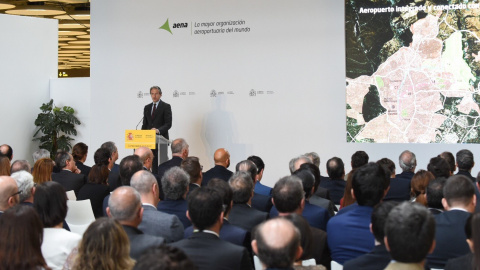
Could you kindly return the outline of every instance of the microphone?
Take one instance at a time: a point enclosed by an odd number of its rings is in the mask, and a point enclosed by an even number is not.
[[[136,126],[136,130],[138,130],[138,125],[143,121],[144,117],[143,116]]]

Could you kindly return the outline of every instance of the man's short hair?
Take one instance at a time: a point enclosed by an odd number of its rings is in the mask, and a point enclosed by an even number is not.
[[[26,160],[17,160],[13,162],[11,166],[11,172],[12,174],[19,171],[24,171],[31,172],[31,167],[28,161]]]
[[[160,87],[158,86],[154,86],[150,87],[150,90],[149,90],[151,94],[151,91],[155,89],[156,90],[158,90],[161,95],[162,93],[162,91]]]
[[[197,269],[194,264],[181,249],[172,246],[162,245],[152,249],[147,250],[139,259],[132,270],[143,270],[147,269],[162,270],[193,270]]]
[[[100,148],[96,150],[94,154],[94,159],[95,165],[102,166],[100,165],[104,165],[108,166],[109,164],[109,159],[111,159],[112,155],[112,154],[108,148]]]
[[[112,156],[115,152],[119,151],[118,150],[114,142],[110,141],[103,143],[100,148],[103,148],[109,150],[109,151]]]
[[[315,152],[310,152],[303,154],[311,159],[313,164],[318,167],[320,166],[320,156]]]
[[[395,171],[395,165],[393,161],[387,158],[383,158],[379,160],[376,163],[380,165],[387,171],[388,171],[389,175],[393,174]]]
[[[133,175],[130,182],[130,186],[136,190],[141,194],[148,194],[151,192],[153,184],[157,184],[157,181],[155,177],[150,171],[144,170],[140,170]]]
[[[435,221],[431,213],[423,206],[419,204],[407,202],[404,202],[392,209],[387,219],[385,226],[385,233],[387,240],[390,253],[393,259],[399,262],[406,263],[418,263],[424,260],[431,248],[435,237]]]
[[[78,161],[82,159],[88,152],[88,147],[85,143],[81,142],[80,142],[76,144],[75,144],[72,149],[72,155],[75,161]]]
[[[200,230],[204,230],[209,228],[213,226],[218,220],[220,216],[223,211],[223,199],[219,193],[214,189],[207,187],[201,187],[191,192],[188,197],[188,211],[190,219],[192,223],[196,228]]]
[[[300,232],[294,225],[292,222],[284,218],[274,218],[261,223],[255,230],[253,234],[257,247],[257,254],[261,262],[267,266],[267,268],[280,268],[289,269],[292,267],[295,260],[296,254],[300,245]],[[279,241],[278,234],[282,234],[281,241]]]
[[[435,179],[434,179],[429,182],[426,189],[426,194],[427,206],[431,208],[439,209],[443,209],[442,199],[444,198],[443,190],[446,182],[448,180],[444,177],[440,177]]]
[[[406,150],[402,152],[399,157],[399,165],[403,172],[404,171],[411,171],[417,166],[416,157],[414,153],[408,150]]]
[[[199,157],[190,156],[181,162],[181,168],[187,172],[190,178],[190,183],[194,183],[200,178],[202,170],[202,166],[199,162]]]
[[[243,171],[247,172],[250,176],[252,180],[252,181],[256,182],[255,181],[258,171],[257,167],[256,167],[255,163],[249,160],[244,160],[237,163],[236,168],[236,172]]]
[[[229,212],[231,208],[231,204],[233,199],[233,193],[232,189],[228,183],[222,179],[217,178],[213,178],[208,182],[207,187],[214,189],[220,194],[223,200],[224,212],[226,216]]]
[[[456,164],[454,155],[450,152],[446,151],[438,155],[438,157],[440,157],[444,159],[448,163],[450,168],[450,173],[451,171],[452,175],[456,168]]]
[[[142,170],[143,169],[143,165],[138,156],[134,155],[130,155],[123,158],[120,163],[119,168],[119,173],[122,185],[127,186],[131,185],[130,184],[131,177],[138,171]]]
[[[48,150],[44,149],[39,149],[32,154],[33,162],[36,163],[36,161],[42,158],[50,158],[50,152]]]
[[[272,191],[272,195],[274,204],[278,211],[282,213],[291,213],[298,209],[301,205],[301,202],[304,197],[304,192],[301,180],[296,176],[286,176],[277,181]]]
[[[20,202],[23,202],[28,199],[32,196],[32,190],[35,184],[34,185],[33,177],[30,173],[24,170],[22,170],[14,173],[10,176],[14,179],[17,184],[19,192],[21,192],[19,195]]]
[[[179,153],[180,153],[185,149],[189,146],[188,145],[186,141],[182,138],[178,138],[173,141],[171,147],[172,154]]]
[[[310,171],[314,176],[315,178],[314,189],[314,193],[316,192],[321,181],[321,176],[319,167],[313,164],[307,163],[305,163],[301,165],[299,169],[306,169]]]
[[[131,221],[135,219],[142,206],[141,201],[141,197],[139,193],[133,188],[129,186],[123,186],[118,188],[110,195],[108,202],[108,206],[110,210],[112,217],[119,221]]]
[[[304,168],[300,168],[291,175],[298,177],[301,180],[304,192],[304,195],[306,199],[310,198],[312,194],[312,188],[314,187],[315,183],[315,178],[313,174],[311,173],[309,169]]]
[[[353,175],[352,182],[352,186],[355,197],[357,201],[358,205],[365,206],[370,206],[372,207],[378,204],[383,198],[384,192],[388,187],[390,183],[390,175],[383,168],[383,167],[375,163],[371,162],[357,169]]]
[[[233,202],[236,204],[243,204],[247,203],[252,196],[252,194],[254,187],[253,182],[249,174],[243,171],[239,171],[232,175],[232,176],[229,180],[229,184],[232,189],[233,195]]]
[[[12,147],[7,144],[4,144],[0,146],[0,153],[8,157],[10,159],[8,160],[12,160],[13,156],[13,151]]]
[[[351,157],[351,163],[352,169],[355,169],[360,167],[368,163],[369,162],[369,158],[368,154],[364,151],[356,151]]]
[[[55,163],[58,168],[62,169],[66,167],[67,165],[67,161],[69,161],[71,157],[71,156],[68,152],[64,151],[58,151],[55,158]]]
[[[289,169],[291,174],[293,174],[293,173],[296,169],[295,170],[295,165],[298,161],[302,160],[304,164],[305,163],[313,163],[311,159],[308,156],[302,155],[296,157],[291,159],[289,162]]]
[[[256,172],[259,173],[265,168],[265,165],[263,161],[260,157],[253,155],[251,156],[250,156],[246,159],[252,161],[256,166],[258,171]]]
[[[167,170],[161,180],[163,193],[166,199],[175,200],[182,198],[187,191],[188,186],[190,180],[188,174],[184,170],[179,167],[172,167],[171,169]]]
[[[384,230],[385,224],[388,216],[390,212],[395,206],[399,205],[400,202],[394,201],[384,201],[386,202],[382,202],[375,207],[372,213],[371,219],[372,231],[373,234],[375,238],[378,242],[383,244],[385,235]]]
[[[344,176],[345,172],[343,160],[337,157],[333,157],[328,160],[326,165],[327,169],[327,175],[328,173],[330,179],[340,179]]]
[[[435,177],[435,178],[442,177],[448,178],[450,175],[450,167],[446,160],[440,157],[435,157],[431,158],[429,163],[427,166],[427,170],[431,172]]]
[[[464,149],[459,151],[458,151],[456,155],[456,161],[458,165],[459,170],[469,171],[473,168],[474,164],[474,160],[473,153],[470,151],[466,149]]]
[[[449,206],[452,206],[457,204],[464,205],[468,205],[472,200],[475,194],[475,188],[473,183],[470,179],[463,175],[455,175],[448,178],[443,189],[444,198],[445,198]]]

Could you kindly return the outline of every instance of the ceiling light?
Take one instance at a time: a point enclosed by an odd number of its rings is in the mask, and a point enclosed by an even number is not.
[[[86,35],[78,35],[77,38],[88,39],[90,39],[90,34]]]
[[[61,41],[73,41],[77,40],[76,38],[72,37],[68,37],[64,36],[66,37],[59,37],[58,40]]]
[[[58,27],[60,28],[58,29],[73,29],[84,28],[82,29],[89,28],[90,26],[89,21],[84,21],[86,22],[72,23],[59,23]]]
[[[90,20],[90,11],[75,11],[69,14],[65,14],[53,17],[56,19],[67,20]]]
[[[59,36],[70,36],[74,35],[75,36],[82,36],[86,34],[86,32],[80,31],[58,31]]]
[[[90,41],[88,40],[83,40],[81,41],[71,41],[67,43],[70,44],[74,44],[76,45],[85,44],[89,45],[90,43]]]
[[[13,15],[38,16],[49,16],[65,14],[65,13],[66,12],[59,8],[51,6],[37,5],[28,5],[26,6],[25,6],[13,9],[6,10],[5,13]]]
[[[59,59],[61,57],[67,56],[65,57],[76,57],[81,55],[79,54],[60,54],[58,55]]]
[[[59,54],[66,53],[73,53],[82,54],[89,51],[85,50],[59,50]]]
[[[2,1],[0,1],[0,10],[5,10],[15,8],[16,6],[10,3]]]
[[[88,45],[80,45],[76,46],[69,45],[65,46],[61,46],[61,49],[88,49],[91,47]]]

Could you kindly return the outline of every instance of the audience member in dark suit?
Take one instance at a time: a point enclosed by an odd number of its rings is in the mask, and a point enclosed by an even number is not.
[[[279,216],[285,216],[294,213],[302,217],[305,204],[304,192],[301,180],[295,176],[288,176],[280,179],[275,185],[273,189],[273,201],[275,206],[279,213]],[[329,250],[327,246],[327,234],[322,230],[311,226],[312,235],[313,251],[310,257],[316,260],[317,264],[321,264],[328,267],[330,265],[331,259]]]
[[[233,175],[229,181],[230,186],[233,192],[233,204],[232,209],[229,216],[229,222],[234,225],[242,228],[250,232],[254,227],[262,222],[268,218],[268,213],[260,211],[256,209],[251,206],[251,201],[253,193],[254,188],[253,181],[248,173],[243,171],[239,171]]]
[[[123,186],[116,189],[112,194],[109,199],[107,210],[108,216],[117,220],[122,225],[128,236],[130,244],[130,256],[137,261],[141,255],[148,250],[159,246],[165,243],[165,239],[161,237],[143,234],[143,232],[138,229],[138,225],[142,222],[143,213],[144,211],[141,204],[140,194],[133,188],[128,186]]]
[[[99,218],[103,216],[103,209],[102,207],[104,198],[110,194],[107,182],[109,171],[107,165],[94,165],[92,168],[88,178],[89,182],[82,187],[78,193],[77,200],[84,200],[89,199],[90,201],[95,218]]]
[[[430,181],[427,187],[426,192],[426,196],[427,206],[430,212],[434,215],[436,215],[443,212],[444,208],[442,203],[443,197],[444,199],[443,193],[444,187],[447,180],[447,179],[443,177],[439,177]]]
[[[396,175],[395,177],[397,180],[400,179],[408,180],[410,182],[414,175],[417,164],[416,157],[414,153],[408,150],[405,150],[400,154],[399,159],[399,165],[402,170],[402,172],[401,173]]]
[[[79,174],[75,173],[78,171],[73,158],[72,155],[65,151],[57,152],[55,163],[61,170],[60,172],[52,174],[52,180],[59,183],[63,186],[66,191],[74,190],[76,196],[78,196],[79,189],[86,183],[84,174]]]
[[[395,165],[393,161],[387,158],[383,158],[377,161],[378,165],[384,166],[384,169],[390,171],[390,186],[388,191],[386,195],[383,200],[386,201],[390,200],[399,201],[409,201],[411,196],[410,197],[411,187],[410,180],[405,179],[401,178],[397,179],[395,177]]]
[[[291,221],[284,218],[276,218],[263,223],[255,230],[254,239],[252,242],[252,249],[259,258],[265,269],[292,269],[295,261],[302,256],[301,237],[299,230],[294,225]],[[281,234],[281,238],[277,237]]]
[[[179,218],[185,228],[189,227],[191,224],[190,220],[187,218],[186,213],[188,206],[186,199],[185,199],[188,192],[189,176],[184,170],[179,167],[174,167],[166,171],[162,179],[162,186],[165,196],[165,200],[158,202],[157,209],[162,212],[175,215]]]
[[[251,206],[256,209],[263,212],[270,212],[271,209],[273,205],[272,203],[271,196],[268,196],[260,194],[254,192],[251,202]],[[238,163],[237,162],[236,168],[236,172],[240,171],[244,171],[248,173],[253,181],[253,185],[255,186],[257,173],[258,170],[256,166],[252,161],[248,160],[245,160]]]
[[[404,202],[392,209],[388,217],[385,226],[385,244],[390,253],[393,260],[388,265],[385,270],[419,270],[424,269],[425,258],[429,252],[430,254],[435,246],[435,222],[433,217],[425,207],[419,204],[407,202]]]
[[[374,206],[380,202],[388,190],[390,180],[389,173],[384,170],[383,167],[375,163],[368,163],[355,171],[352,180],[353,196],[357,201],[358,205],[354,207],[351,204],[352,209],[342,214],[332,217],[327,225],[328,242],[332,255],[333,260],[343,265],[344,262],[370,252],[374,247],[374,238],[370,231],[369,225]]]
[[[192,222],[194,227],[194,232],[189,238],[170,244],[181,249],[182,249],[200,270],[221,269],[253,269],[248,252],[245,248],[220,239],[219,235],[223,220],[223,198],[216,190],[208,187],[202,187],[192,192],[188,199],[188,215]]]
[[[247,160],[249,160],[253,162],[256,166],[258,171],[256,177],[255,182],[256,180],[254,191],[255,193],[260,194],[266,196],[271,196],[272,190],[272,188],[264,185],[261,182],[263,176],[265,165],[263,161],[260,157],[253,155],[247,158]]]
[[[100,148],[108,149],[111,154],[111,164],[109,164],[109,168],[111,172],[119,173],[119,165],[115,163],[118,159],[119,158],[118,151],[118,150],[114,142],[110,141],[106,141],[108,142],[103,143]]]
[[[307,156],[305,155],[301,155],[291,159],[289,162],[289,169],[291,174],[292,174],[297,170],[299,169],[302,164],[307,163],[313,164],[312,160]]]
[[[152,150],[146,147],[140,147],[135,150],[134,154],[138,156],[143,164],[143,170],[147,171],[152,172],[153,160],[154,156]],[[159,187],[159,193],[156,194],[159,195],[160,200],[164,200],[164,195],[163,191],[161,187],[161,180],[159,176],[155,174],[153,174],[157,182],[157,186]]]
[[[193,262],[191,261],[183,251],[175,247],[166,245],[156,248],[152,249],[143,254],[138,261],[137,261],[133,270],[160,269],[172,269],[191,270],[195,270],[197,269]]]
[[[346,183],[344,180],[345,174],[344,164],[342,160],[337,157],[333,157],[327,161],[327,171],[329,178],[325,180],[320,182],[320,186],[329,190],[332,201],[337,205],[340,205],[340,200],[344,194]]]
[[[202,167],[200,163],[199,162],[199,157],[195,157],[191,156],[193,157],[188,157],[184,160],[183,160],[181,164],[181,168],[186,171],[190,178],[189,188],[189,192],[186,196],[194,190],[200,187],[202,182],[203,177],[202,172]]]
[[[218,178],[223,180],[227,182],[234,173],[227,169],[230,165],[230,155],[228,151],[224,148],[220,148],[215,151],[214,156],[214,160],[215,166],[203,174],[203,178],[202,185],[206,186],[210,180],[214,178]]]
[[[215,178],[209,181],[208,187],[214,189],[222,196],[223,200],[223,205],[226,206],[224,212],[224,217],[223,224],[220,230],[219,237],[221,239],[240,246],[244,246],[251,253],[251,241],[250,232],[247,231],[239,227],[233,225],[228,221],[228,217],[233,203],[232,199],[233,197],[233,193],[231,188],[228,183],[221,179]],[[185,239],[191,236],[193,232],[193,225],[185,229]]]
[[[384,239],[385,235],[384,232],[384,228],[388,215],[393,208],[399,204],[399,202],[391,201],[387,202],[384,202],[376,206],[372,212],[371,221],[371,231],[375,238],[375,247],[368,253],[346,262],[343,266],[343,270],[382,270],[391,262],[391,257],[385,246]]]
[[[462,175],[456,175],[447,179],[444,189],[444,200],[441,200],[446,211],[435,216],[436,226],[436,235],[435,233],[436,246],[432,254],[428,255],[428,266],[432,268],[439,268],[443,269],[449,259],[465,255],[470,252],[468,245],[466,241],[465,228],[466,221],[475,210],[476,201],[475,196],[475,189],[470,179]]]
[[[33,176],[27,171],[23,170],[16,172],[11,175],[11,178],[13,178],[18,188],[19,195],[19,199],[18,203],[33,205],[33,202],[35,190],[35,184],[33,180]],[[5,200],[8,201],[8,199]]]
[[[369,158],[368,154],[364,151],[359,150],[361,151],[356,151],[351,157],[351,166],[352,170],[348,173],[347,173],[344,178],[346,182],[349,177],[352,177],[355,170],[368,163],[369,162]]]
[[[141,162],[139,157],[135,155],[131,155],[122,159],[120,163],[119,177],[118,179],[121,183],[120,187],[121,186],[130,186],[130,180],[134,173],[143,169],[143,166]],[[103,202],[103,206],[104,216],[107,216],[106,209],[108,205],[108,201],[110,196],[110,195],[106,196]]]
[[[293,176],[296,176],[301,181],[303,189],[304,200],[303,205],[304,203],[302,215],[308,222],[310,226],[326,231],[326,226],[330,216],[327,210],[318,206],[309,203],[309,199],[313,191],[314,187],[315,179],[312,173],[307,169],[301,169],[301,168],[294,172]],[[270,218],[279,215],[275,206],[270,212]]]
[[[80,171],[80,173],[84,175],[87,180],[91,169],[91,167],[89,166],[83,165],[86,160],[88,152],[88,147],[85,143],[81,142],[75,145],[72,149],[72,155],[75,161],[76,165],[76,166]]]
[[[455,170],[456,172],[457,167],[454,155],[451,152],[445,151],[440,154],[437,156],[443,158],[449,165],[450,171],[450,175],[454,175]]]
[[[473,181],[475,184],[476,180],[476,178],[471,175],[471,171],[474,165],[475,165],[473,153],[466,149],[464,149],[457,152],[456,156],[458,171],[457,175],[463,175],[467,177]],[[480,212],[480,192],[476,182],[475,186],[476,203],[476,207],[475,212]]]
[[[445,270],[457,270],[455,269],[469,270],[478,269],[478,264],[479,260],[478,256],[474,256],[475,251],[475,247],[477,247],[477,252],[480,251],[480,213],[475,213],[468,218],[465,225],[465,233],[467,238],[466,240],[469,246],[471,252],[463,256],[455,258],[449,259],[445,267]],[[472,230],[475,230],[475,239],[473,236]],[[471,267],[475,265],[475,268]]]
[[[159,191],[158,184],[154,176],[150,171],[142,170],[137,172],[133,175],[130,183],[133,188],[138,191],[141,197],[142,204],[143,210],[144,208],[142,221],[137,228],[146,234],[163,237],[167,243],[174,242],[183,239],[184,228],[178,217],[174,215],[172,215],[158,211],[156,207],[159,201],[159,197],[158,195]]]
[[[327,210],[330,216],[331,217],[335,215],[335,211],[339,211],[335,205],[331,200],[325,197],[329,197],[328,190],[323,188],[321,188],[321,189],[325,190],[327,194],[323,197],[324,195],[320,196],[316,194],[318,194],[318,190],[320,189],[319,185],[321,182],[322,177],[321,177],[319,168],[316,165],[308,163],[305,163],[301,165],[299,169],[303,169],[302,170],[306,169],[308,170],[314,175],[315,179],[314,189],[313,194],[309,199],[309,203],[319,206]]]
[[[173,141],[171,145],[172,157],[173,158],[169,160],[164,162],[158,166],[158,177],[161,179],[165,173],[167,171],[171,168],[175,167],[179,167],[181,166],[181,162],[189,155],[189,146],[185,140],[181,138],[178,138]]]
[[[449,165],[446,160],[442,158],[437,156],[430,159],[429,163],[427,166],[427,170],[431,172],[435,177],[436,178],[442,177],[447,178],[451,176],[450,171]]]

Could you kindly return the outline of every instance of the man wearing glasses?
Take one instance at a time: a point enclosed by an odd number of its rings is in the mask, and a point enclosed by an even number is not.
[[[11,207],[19,203],[19,194],[22,192],[18,190],[18,187],[15,181],[12,177],[8,176],[0,176],[0,216],[5,211]]]

